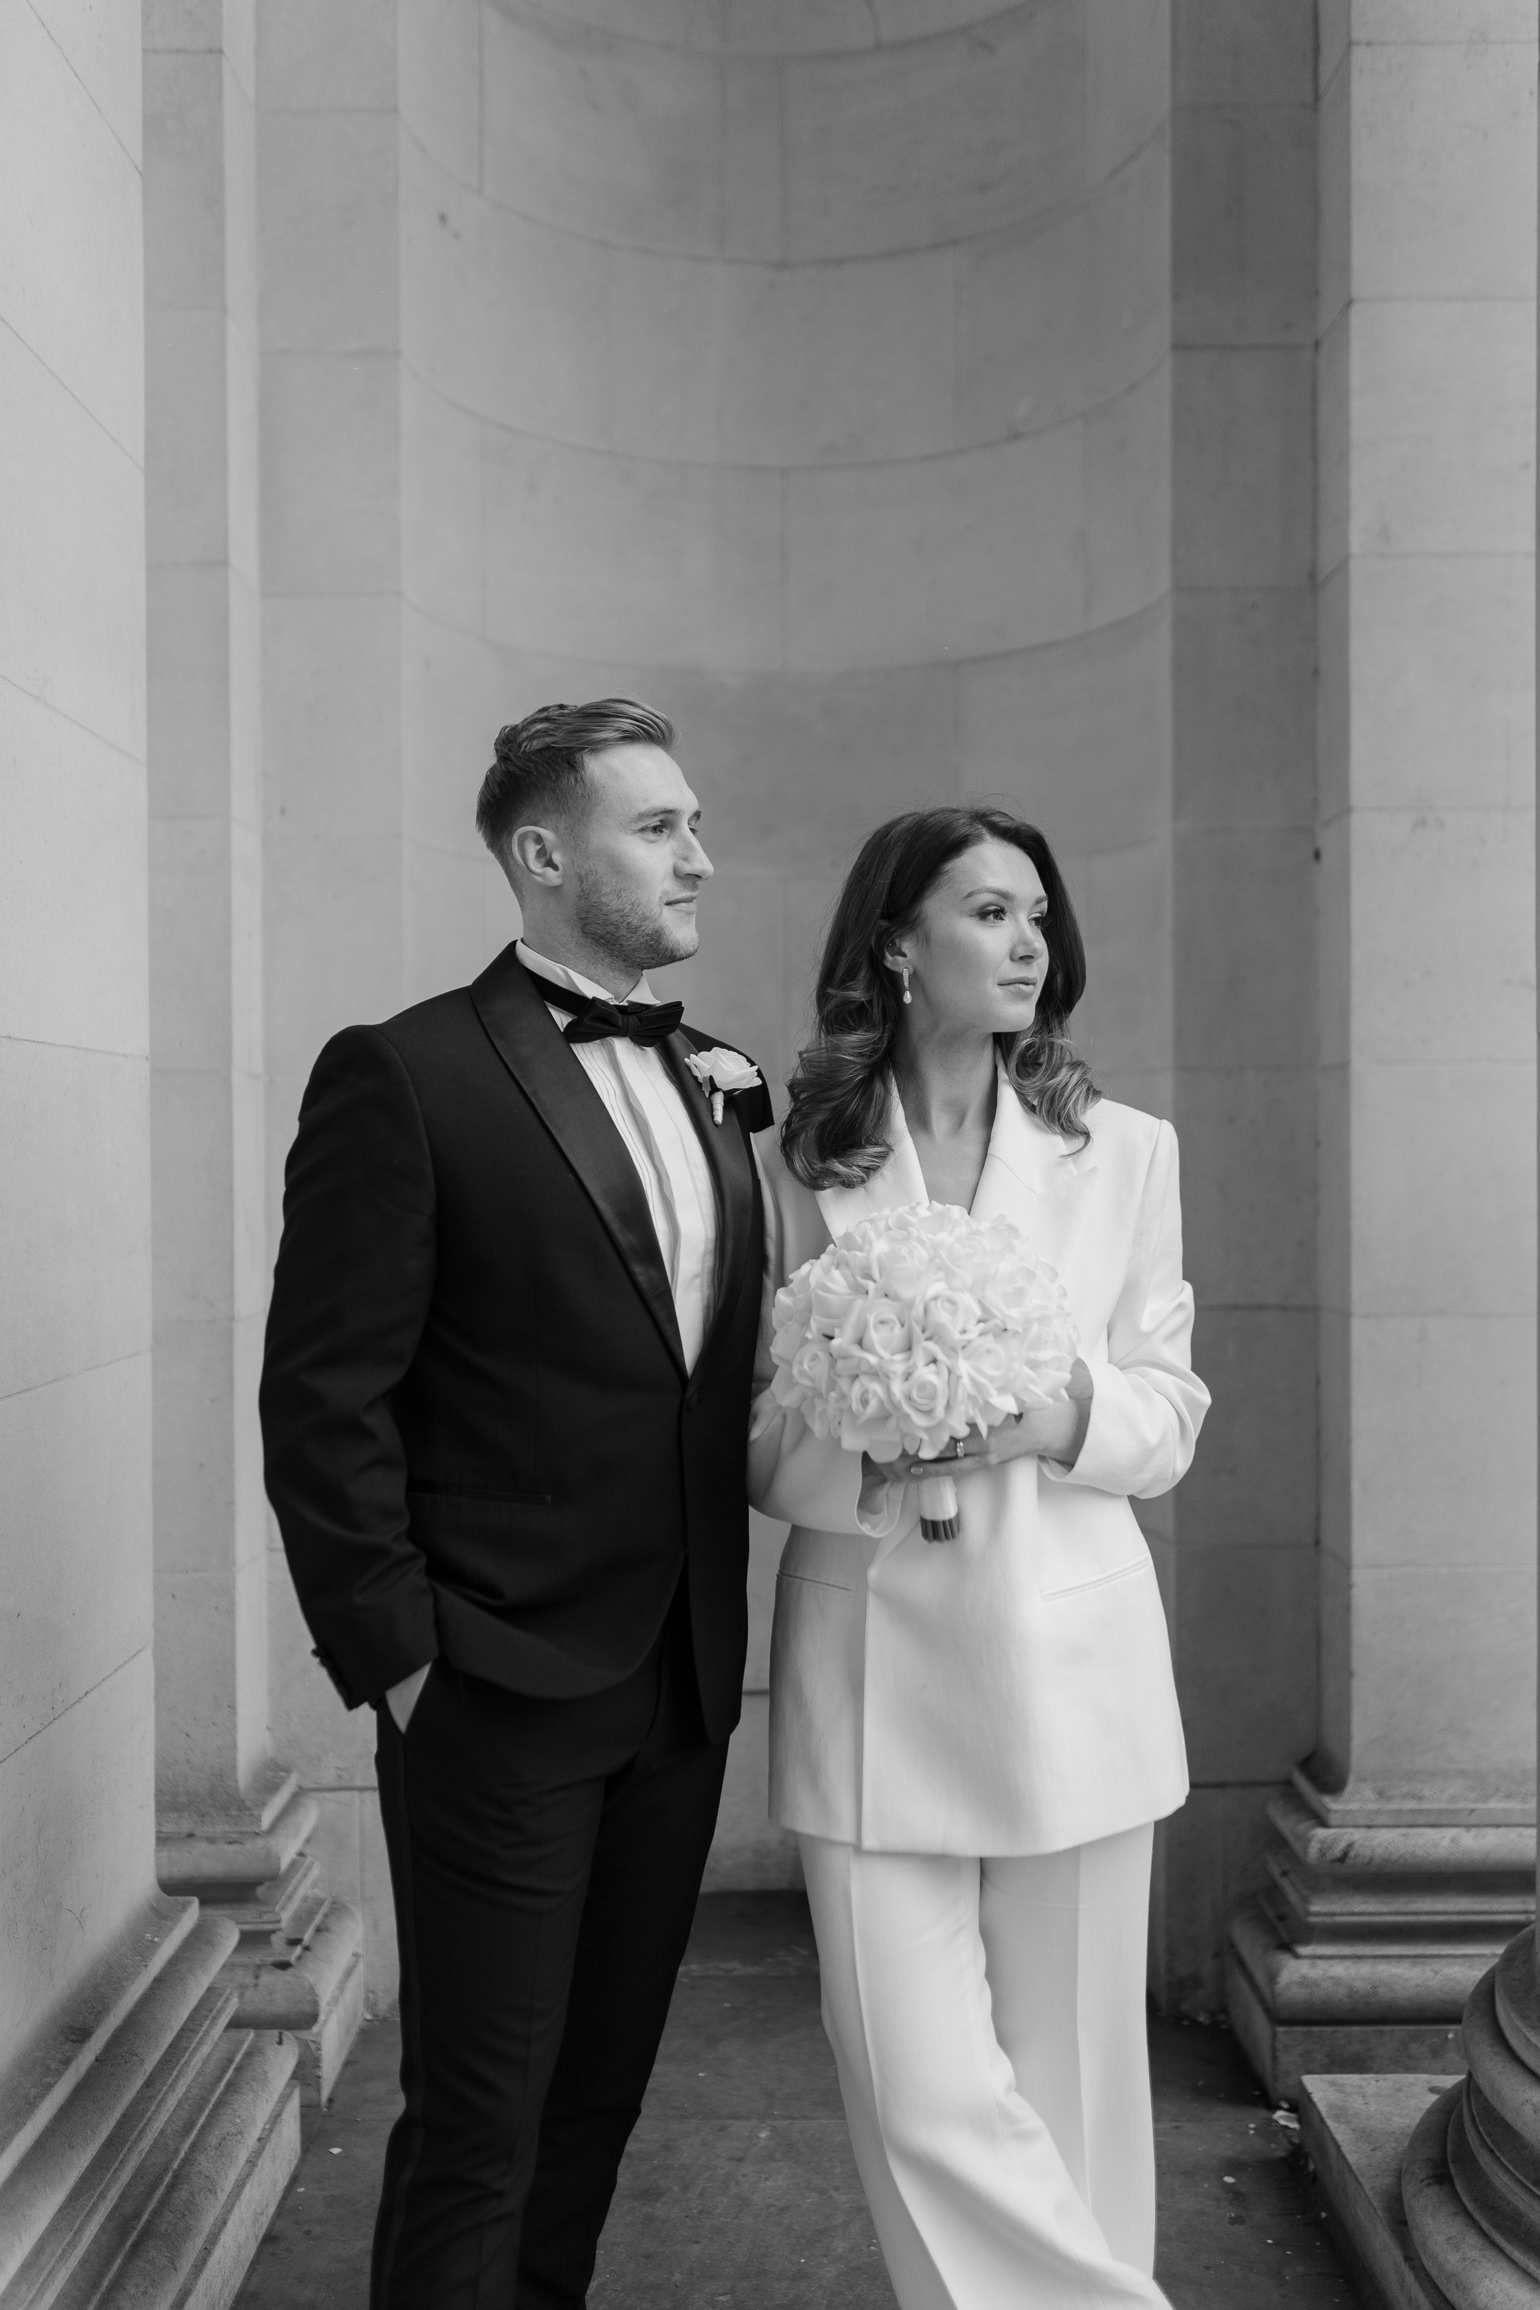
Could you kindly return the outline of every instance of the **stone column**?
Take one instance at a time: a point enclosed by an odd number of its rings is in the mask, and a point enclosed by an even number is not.
[[[1518,1933],[1470,1992],[1464,2006],[1461,2036],[1469,2074],[1450,2087],[1437,2074],[1307,2079],[1302,2102],[1302,2135],[1341,2238],[1377,2298],[1404,2310],[1529,2310],[1540,2297],[1540,1991],[1533,1926]],[[1514,60],[1517,93],[1534,94],[1533,12],[1513,12],[1527,58]],[[1526,673],[1533,669],[1535,636],[1525,616],[1520,643]],[[1534,216],[1533,181],[1508,190]],[[1508,696],[1516,706],[1528,686],[1513,669]],[[1513,737],[1527,746],[1531,726],[1527,713]],[[1481,1688],[1483,1713],[1496,1697],[1490,1680]],[[1524,489],[1524,520],[1534,519],[1533,495]],[[1530,244],[1527,279],[1533,292],[1536,260]],[[1535,416],[1532,398],[1527,415],[1532,438]],[[1534,1524],[1525,1535],[1533,1555]]]
[[[407,660],[402,581],[401,143],[398,50],[411,25],[427,40],[466,8],[431,9],[413,7],[321,8],[263,5],[257,11],[257,135],[260,232],[264,1068],[266,1079],[266,1267],[278,1246],[283,1171],[307,1075],[326,1039],[349,1021],[385,1018],[408,1001],[402,753]],[[395,2000],[395,1929],[374,1785],[372,1709],[345,1712],[313,1654],[273,1520],[269,1521],[272,1736],[319,1814],[313,1846],[330,1882],[363,1912],[368,1999],[378,2008]],[[475,536],[447,514],[448,549],[476,564]],[[461,46],[446,30],[437,45],[449,55]]]
[[[1228,1994],[1237,2028],[1274,2092],[1293,2093],[1302,2070],[1457,2070],[1463,2001],[1532,1908],[1534,1539],[1532,749],[1534,10],[1485,5],[1453,35],[1441,12],[1355,1],[1320,11],[1317,643],[1318,647],[1320,1588],[1320,1718],[1317,1750],[1275,1808],[1269,1890],[1232,1927]]]
[[[1253,1881],[1267,1834],[1265,1807],[1311,1740],[1315,1716],[1316,1555],[1315,1126],[1313,981],[1314,653],[1312,454],[1315,120],[1313,0],[1239,9],[1180,0],[1171,20],[1171,578],[1169,663],[1171,1116],[1180,1134],[1186,1270],[1196,1295],[1195,1360],[1214,1397],[1193,1468],[1175,1493],[1138,1507],[1165,1589],[1193,1788],[1185,1806],[1157,1829],[1151,1987],[1163,2008],[1211,2010],[1222,2000],[1222,1954],[1229,1913]],[[1131,966],[1117,1006],[1130,1019],[1150,1000],[1138,985],[1139,939],[1125,930]]]
[[[1514,2310],[1534,2302],[1540,2279],[1540,1995],[1534,1927],[1520,1933],[1476,1986],[1464,2009],[1462,2034],[1468,2075],[1432,2102],[1415,2125],[1402,2166],[1402,2204],[1409,2232],[1413,2268],[1434,2305],[1441,2295],[1457,2310]],[[1531,249],[1528,283],[1534,288],[1536,263]],[[1533,48],[1527,82],[1533,93]]]
[[[139,8],[46,8],[9,0],[0,9],[0,691],[0,1372],[0,1552],[5,1584],[0,1663],[0,2303],[223,2307],[299,2155],[293,2044],[229,2027],[235,1997],[219,1979],[237,1928],[155,1885],[152,1504],[151,1116],[146,934],[144,339]]]
[[[230,0],[150,8],[145,21],[149,753],[158,1873],[165,1889],[193,1893],[234,1920],[242,1938],[228,1975],[239,1993],[237,2020],[301,2035],[308,2086],[324,2100],[361,2014],[363,1981],[357,1912],[328,1898],[306,1846],[317,1808],[269,1750],[265,1516],[255,1403],[266,1273],[264,1241],[255,103],[252,11]]]

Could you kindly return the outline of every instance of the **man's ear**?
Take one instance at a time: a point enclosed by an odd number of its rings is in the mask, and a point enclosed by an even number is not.
[[[566,878],[560,838],[553,829],[529,824],[516,829],[510,840],[510,868],[545,888],[558,888]]]

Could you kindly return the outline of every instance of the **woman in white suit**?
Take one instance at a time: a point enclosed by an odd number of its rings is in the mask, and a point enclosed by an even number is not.
[[[863,848],[837,905],[818,980],[816,1038],[799,1063],[779,1151],[765,1162],[772,1241],[771,1289],[862,1217],[927,1199],[1012,1218],[1064,1279],[1082,1347],[1066,1397],[969,1443],[957,1464],[961,1535],[937,1546],[921,1537],[913,1461],[877,1465],[816,1436],[769,1395],[768,1331],[750,1453],[755,1505],[792,1525],[778,1580],[771,1669],[771,1812],[798,1835],[822,1968],[824,2010],[859,2168],[901,2310],[1070,2310],[1165,2302],[1154,2280],[1154,2166],[1144,2008],[1144,1972],[1152,1823],[1181,1804],[1188,1782],[1165,1623],[1150,1555],[1128,1502],[1170,1489],[1187,1469],[1209,1397],[1189,1366],[1192,1296],[1182,1277],[1176,1141],[1169,1125],[1099,1097],[1065,1030],[1085,982],[1083,947],[1062,880],[1043,836],[1000,809],[939,807],[890,821]]]

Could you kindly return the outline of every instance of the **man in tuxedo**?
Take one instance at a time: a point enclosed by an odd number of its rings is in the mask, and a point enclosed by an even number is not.
[[[746,1631],[745,1439],[763,1264],[763,1219],[749,1136],[771,1120],[759,1078],[715,1100],[697,1036],[642,974],[695,952],[697,899],[712,871],[667,720],[632,700],[546,707],[500,733],[476,819],[521,903],[524,931],[472,984],[333,1038],[315,1063],[290,1160],[262,1388],[267,1484],[316,1651],[348,1705],[375,1704],[380,1795],[400,1939],[403,2113],[390,2137],[373,2254],[371,2310],[579,2310],[621,2157],[651,2072],[714,1829],[729,1736],[738,1718]]]

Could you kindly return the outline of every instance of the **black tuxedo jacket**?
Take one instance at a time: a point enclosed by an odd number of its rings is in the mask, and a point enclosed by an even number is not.
[[[603,1103],[509,946],[473,984],[332,1039],[312,1071],[289,1164],[261,1393],[267,1486],[317,1653],[349,1706],[372,1699],[441,1652],[457,1667],[531,1696],[576,1696],[604,1689],[637,1668],[658,1635],[686,1558],[700,1696],[709,1736],[724,1739],[738,1719],[746,1635],[746,1433],[763,1269],[763,1214],[748,1134],[771,1121],[765,1092],[730,1098],[720,1127],[685,1060],[710,1040],[685,1028],[659,1046],[697,1124],[718,1192],[715,1310],[693,1373],[686,1373],[669,1281],[638,1177]]]

